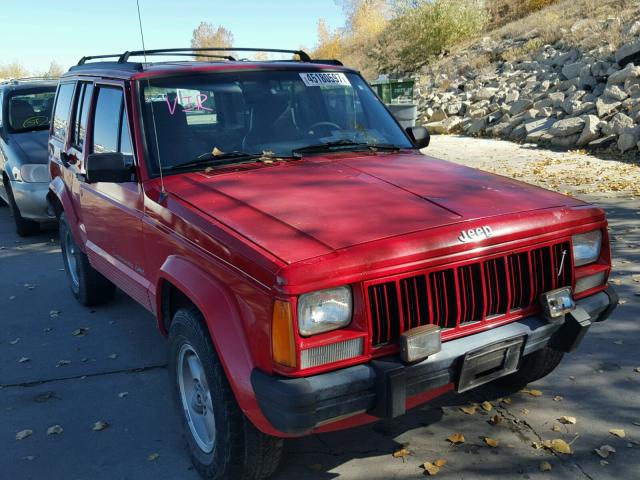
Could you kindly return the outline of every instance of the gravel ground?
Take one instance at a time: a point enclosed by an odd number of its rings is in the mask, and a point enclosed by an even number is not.
[[[640,371],[640,284],[639,250],[640,232],[638,202],[633,192],[637,166],[575,153],[557,153],[499,141],[435,136],[427,154],[537,182],[594,202],[608,210],[614,242],[615,273],[612,279],[624,302],[608,322],[593,326],[579,350],[567,356],[556,372],[529,387],[530,391],[510,395],[487,388],[464,395],[449,394],[398,419],[346,431],[290,440],[276,479],[400,479],[421,478],[425,461],[447,460],[437,477],[445,479],[640,479]],[[196,479],[181,442],[177,419],[169,394],[164,343],[149,314],[121,293],[108,305],[90,310],[79,306],[69,293],[54,231],[24,241],[15,236],[7,208],[0,209],[0,447],[0,478],[31,479]],[[559,438],[571,445],[572,455],[556,453],[532,445]],[[609,175],[612,183],[625,171],[624,188],[604,190],[597,176]],[[594,449],[608,444],[616,450],[605,460],[594,453]],[[466,442],[455,446],[446,439],[454,433],[462,433]],[[585,186],[576,181],[583,171],[596,176]],[[465,413],[459,408],[488,401],[487,405]],[[47,428],[60,424],[63,433],[47,435]],[[405,446],[409,453],[405,458],[391,455]],[[94,432],[95,422],[108,422],[106,429]],[[562,416],[575,417],[576,424],[558,422]],[[27,429],[34,433],[17,441],[16,434]],[[609,433],[613,429],[624,429],[624,439]],[[540,472],[541,462],[547,462],[552,470]],[[485,437],[498,441],[497,447],[488,446]],[[495,426],[488,421],[496,414],[499,421]]]

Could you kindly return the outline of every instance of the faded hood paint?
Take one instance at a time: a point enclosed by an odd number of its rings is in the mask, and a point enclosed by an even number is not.
[[[422,155],[401,153],[397,154],[343,155],[329,157],[309,157],[302,160],[233,172],[199,172],[170,177],[168,188],[170,192],[228,226],[287,263],[301,261],[360,244],[462,222],[533,210],[583,205],[577,200],[506,178]]]
[[[11,142],[14,142],[21,154],[21,160],[23,164],[46,164],[48,161],[47,145],[48,137],[48,130],[38,130],[40,131],[18,132],[20,133],[11,134]]]

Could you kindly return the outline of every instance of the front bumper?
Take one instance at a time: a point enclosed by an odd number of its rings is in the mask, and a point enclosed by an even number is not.
[[[43,223],[55,221],[55,217],[50,210],[46,199],[49,189],[49,184],[44,182],[36,182],[32,183],[12,181],[11,188],[17,206],[20,213],[23,218]]]
[[[258,403],[264,415],[277,430],[290,435],[300,435],[312,432],[316,427],[363,412],[382,418],[392,418],[405,413],[407,398],[458,382],[463,359],[467,353],[488,345],[521,336],[525,337],[522,355],[528,355],[548,345],[553,348],[567,352],[576,349],[592,322],[604,321],[617,306],[618,298],[614,290],[610,287],[605,291],[577,301],[577,310],[561,320],[552,323],[541,317],[533,316],[473,335],[443,343],[441,351],[416,364],[406,365],[396,356],[385,357],[365,364],[304,378],[289,378],[268,375],[256,369],[252,373],[251,379]]]

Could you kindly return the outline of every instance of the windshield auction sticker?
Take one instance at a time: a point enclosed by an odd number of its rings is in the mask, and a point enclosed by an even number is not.
[[[349,81],[344,73],[328,72],[314,72],[312,73],[299,73],[300,76],[304,83],[307,87],[324,86],[333,86],[337,87],[346,86],[351,86]]]

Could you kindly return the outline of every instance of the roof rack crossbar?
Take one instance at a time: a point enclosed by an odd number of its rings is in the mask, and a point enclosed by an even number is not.
[[[119,63],[124,63],[128,61],[131,56],[166,54],[173,54],[183,52],[190,52],[194,55],[198,52],[215,51],[238,52],[257,52],[280,53],[291,53],[299,56],[301,61],[306,62],[310,62],[311,60],[310,56],[305,52],[301,50],[269,49],[265,48],[208,48],[174,48],[130,51],[125,52],[117,58]],[[84,57],[85,59],[92,58],[101,58],[96,56],[97,57]]]
[[[114,58],[119,57],[122,55],[120,54],[103,54],[105,55],[100,55],[86,56],[82,57],[77,64],[78,65],[83,65],[87,62],[86,61],[95,59]]]

